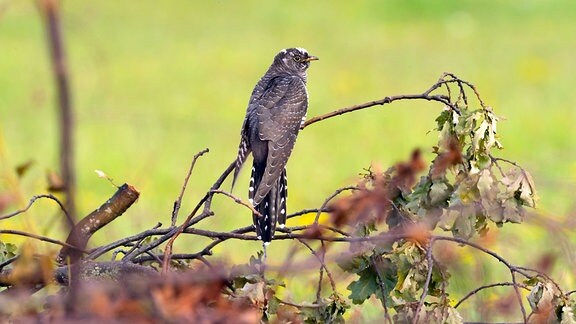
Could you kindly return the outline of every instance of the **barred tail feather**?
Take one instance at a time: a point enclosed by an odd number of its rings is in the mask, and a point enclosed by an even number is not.
[[[276,225],[280,220],[282,228],[285,223],[286,217],[286,204],[287,190],[285,173],[285,169],[276,183],[265,197],[259,204],[254,206],[260,215],[253,213],[253,220],[257,236],[262,241],[267,244],[273,239]],[[250,203],[254,204],[254,196],[263,174],[263,168],[253,164],[252,171],[252,175],[250,180],[249,195],[249,199]]]
[[[277,209],[276,204],[277,190],[273,189],[260,204],[256,206],[256,210],[260,213],[260,216],[256,215],[253,216],[255,220],[255,224],[257,235],[265,244],[271,242],[274,235],[275,228],[277,220]]]
[[[287,209],[288,188],[287,179],[287,175],[285,167],[278,181],[279,185],[278,196],[277,198],[278,202],[278,223],[280,228],[284,228],[286,223]]]
[[[241,141],[239,145],[237,158],[236,159],[236,163],[232,181],[231,190],[233,189],[238,176],[242,166],[244,162],[245,162],[250,151],[248,144],[248,138],[243,134],[241,138]]]

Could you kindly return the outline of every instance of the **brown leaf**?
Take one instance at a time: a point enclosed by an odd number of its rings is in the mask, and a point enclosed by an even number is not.
[[[46,178],[47,176],[48,189],[46,189],[50,192],[63,192],[65,189],[65,184],[61,176],[54,171],[47,171]]]
[[[558,258],[559,257],[555,254],[550,252],[547,252],[540,256],[538,260],[537,259],[536,264],[534,268],[540,272],[546,273],[550,273],[552,269]]]
[[[410,191],[416,182],[416,178],[417,174],[425,169],[426,164],[422,157],[421,151],[417,149],[412,152],[411,159],[407,162],[401,162],[396,164],[395,169],[395,174],[390,182],[390,187],[395,187],[403,191]],[[396,196],[391,195],[392,200]]]
[[[23,177],[24,175],[31,167],[35,162],[35,161],[31,159],[27,161],[16,166],[16,172],[19,178]]]
[[[273,322],[274,324],[287,323],[295,324],[299,324],[303,323],[301,318],[299,315],[299,309],[293,306],[289,305],[281,304],[278,308],[275,319]]]
[[[430,171],[432,179],[440,177],[447,171],[447,169],[460,163],[462,163],[462,155],[460,145],[458,142],[458,140],[453,137],[450,137],[442,143],[441,151],[438,155],[434,160]]]
[[[408,241],[411,241],[420,245],[421,246],[426,246],[430,238],[431,234],[428,228],[424,224],[418,223],[414,223],[416,224],[411,224],[405,227],[405,232]]]
[[[317,239],[323,236],[324,231],[323,230],[321,227],[314,224],[308,228],[303,234],[306,237],[310,239]]]
[[[331,205],[331,221],[334,226],[339,228],[345,225],[353,226],[359,223],[366,223],[373,221],[380,222],[385,219],[388,212],[390,203],[387,197],[387,192],[383,186],[371,189],[362,189],[357,191],[352,195],[340,199]]]
[[[410,191],[416,182],[417,174],[425,169],[425,163],[422,157],[420,150],[414,150],[408,162],[401,162],[384,172],[374,172],[370,170],[368,175],[358,184],[359,190],[355,191],[352,195],[339,199],[331,205],[331,222],[336,227],[340,227],[344,225],[349,225],[353,226],[359,223],[368,223],[372,222],[379,223],[386,220],[391,208],[391,201],[398,197],[401,193]]]

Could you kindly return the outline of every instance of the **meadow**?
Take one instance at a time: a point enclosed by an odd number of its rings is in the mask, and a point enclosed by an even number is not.
[[[492,109],[503,118],[498,134],[504,147],[500,155],[519,163],[534,176],[540,199],[537,211],[552,222],[562,222],[574,214],[576,187],[576,98],[572,93],[576,80],[576,42],[576,3],[569,0],[547,1],[453,1],[333,1],[328,4],[315,1],[176,1],[162,2],[145,0],[136,2],[64,1],[63,21],[76,121],[76,152],[79,214],[87,214],[114,193],[114,188],[93,171],[102,170],[118,184],[128,182],[142,192],[137,204],[92,240],[101,243],[147,229],[160,222],[168,225],[172,208],[193,155],[206,147],[211,150],[197,162],[183,202],[183,215],[191,209],[236,155],[240,129],[251,90],[279,50],[288,47],[304,47],[320,58],[309,70],[310,118],[335,109],[393,95],[423,92],[446,70],[474,84]],[[46,171],[58,169],[57,125],[53,83],[41,18],[33,1],[0,1],[0,192],[17,192],[17,198],[6,210],[22,207],[32,195],[46,192]],[[417,146],[429,157],[436,139],[434,119],[444,107],[436,103],[412,101],[368,109],[310,126],[301,133],[288,166],[290,188],[289,211],[317,207],[338,187],[356,182],[361,171],[371,165],[387,167],[407,158]],[[568,287],[576,288],[571,268],[574,251],[560,248],[553,233],[532,221],[522,225],[509,225],[493,231],[491,248],[516,263],[531,265],[543,254],[552,253],[559,259],[551,274]],[[42,201],[24,216],[5,224],[64,239],[56,206]],[[216,216],[204,225],[209,229],[227,230],[251,224],[249,212],[223,197],[215,203]],[[219,250],[220,256],[242,263],[260,247],[257,243],[244,243]],[[249,172],[246,167],[233,193],[246,199]],[[178,250],[199,249],[206,242],[181,237]],[[15,166],[28,161],[35,161],[29,172],[22,178],[15,177]],[[273,244],[273,253],[281,253],[286,244]],[[462,259],[472,265],[475,260]]]

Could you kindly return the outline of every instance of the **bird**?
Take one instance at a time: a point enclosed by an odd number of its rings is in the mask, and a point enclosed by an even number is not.
[[[235,163],[232,187],[233,188],[242,167],[248,156],[252,153],[253,161],[248,193],[249,201],[258,213],[253,213],[253,222],[258,239],[263,241],[265,247],[273,238],[277,223],[283,228],[286,222],[286,207],[288,191],[286,169],[286,165],[293,149],[298,134],[305,121],[308,107],[307,78],[307,71],[311,62],[320,58],[309,54],[307,50],[302,48],[286,48],[276,54],[271,65],[255,86],[250,97],[241,131],[241,138]]]

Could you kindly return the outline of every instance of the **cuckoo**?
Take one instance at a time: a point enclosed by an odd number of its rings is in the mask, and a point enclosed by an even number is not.
[[[254,156],[249,187],[249,200],[259,214],[253,213],[253,220],[258,238],[267,244],[272,240],[277,222],[281,228],[285,226],[286,218],[287,186],[286,165],[295,143],[299,131],[305,120],[308,104],[308,96],[306,86],[308,69],[311,61],[319,59],[315,56],[310,55],[304,48],[289,48],[281,51],[276,55],[270,67],[254,88],[249,101],[241,132],[241,137],[233,179],[233,187],[241,168],[250,153]]]

